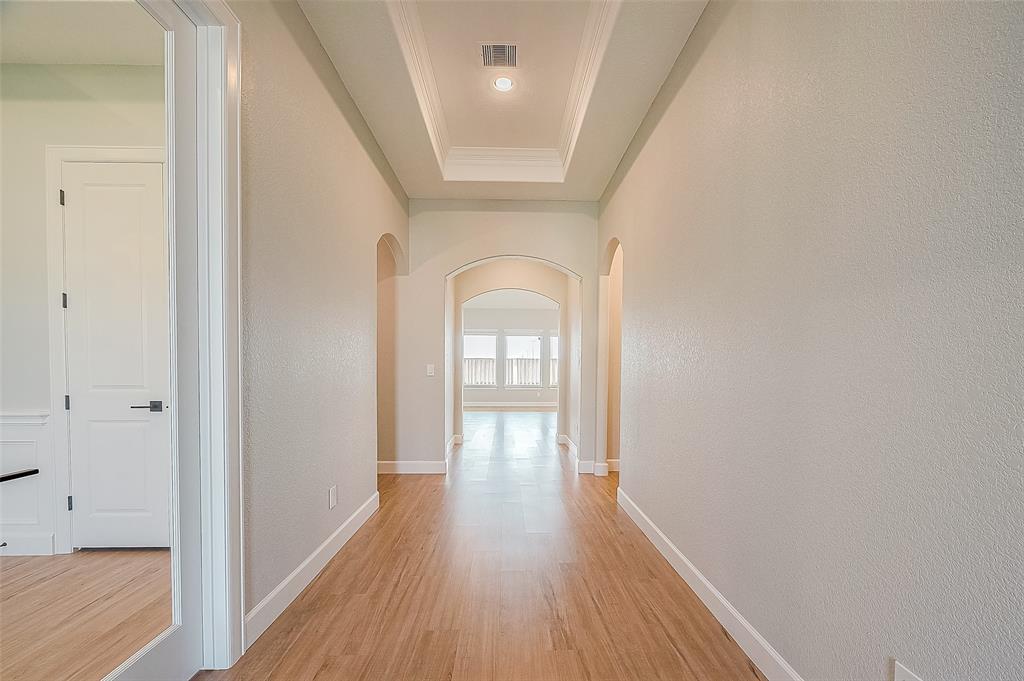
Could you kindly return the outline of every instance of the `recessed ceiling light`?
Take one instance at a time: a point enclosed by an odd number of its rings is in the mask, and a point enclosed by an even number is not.
[[[506,76],[502,76],[495,79],[492,84],[494,88],[500,92],[508,92],[514,87],[514,83],[512,79]]]

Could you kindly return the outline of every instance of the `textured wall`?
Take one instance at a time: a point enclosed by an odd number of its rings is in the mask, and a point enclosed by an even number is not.
[[[697,26],[602,202],[601,241],[620,236],[624,248],[622,486],[685,554],[808,681],[883,681],[889,656],[897,656],[927,681],[1018,681],[1024,677],[1024,429],[1024,201],[1024,5],[1017,3],[711,3]]]
[[[300,10],[292,2],[232,2],[242,24],[242,272],[246,606],[250,610],[352,514],[376,489],[375,391],[376,245],[381,233],[392,232],[404,248],[407,244],[407,202],[354,105]],[[338,484],[339,505],[328,511],[328,487]]]

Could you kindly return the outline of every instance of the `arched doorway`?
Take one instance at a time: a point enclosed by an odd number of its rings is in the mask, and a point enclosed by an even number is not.
[[[476,407],[484,390],[494,391],[493,401],[505,409],[515,409],[523,394],[507,399],[515,390],[533,394],[545,409],[557,408],[556,442],[565,447],[575,466],[579,456],[582,323],[581,279],[575,273],[546,260],[516,256],[500,256],[467,264],[449,274],[446,281],[445,316],[445,433],[449,458],[463,441],[466,406]],[[535,295],[555,304],[549,311],[557,314],[556,321],[521,323],[527,328],[515,329],[516,323],[509,322],[502,330],[489,328],[481,322],[470,323],[468,330],[483,338],[469,340],[480,360],[493,359],[495,374],[468,376],[467,371],[480,369],[490,361],[476,361],[467,370],[465,352],[467,331],[464,304],[483,295],[500,291],[511,297]],[[492,387],[466,386],[466,379],[494,381]],[[511,377],[509,361],[522,367],[511,367],[511,371],[530,370],[530,377]],[[509,357],[510,344],[523,346],[514,351],[522,357]],[[537,348],[537,358],[531,358],[528,346]],[[557,367],[552,375],[552,356]],[[535,365],[542,368],[538,376]]]
[[[377,438],[377,461],[392,461],[395,457],[397,433],[396,412],[397,389],[396,362],[397,278],[403,263],[402,249],[392,234],[385,234],[378,240],[376,248],[377,261],[376,368]]]
[[[602,256],[599,287],[598,392],[598,421],[597,426],[598,446],[595,474],[602,475],[619,470],[621,465],[621,382],[622,346],[623,259],[623,250],[618,238],[612,238],[607,244]]]

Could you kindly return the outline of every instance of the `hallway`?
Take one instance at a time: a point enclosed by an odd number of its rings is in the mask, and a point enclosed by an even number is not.
[[[554,444],[555,413],[479,412],[465,414],[465,445],[454,455],[449,476],[380,475],[381,507],[308,588],[229,671],[200,673],[204,681],[236,679],[427,680],[481,681],[496,679],[529,681],[604,680],[738,681],[764,678],[635,525],[615,504],[616,477],[577,477],[565,449]]]

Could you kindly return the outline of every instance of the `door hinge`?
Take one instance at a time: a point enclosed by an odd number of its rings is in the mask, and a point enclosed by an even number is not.
[[[65,394],[64,398],[64,402],[65,410],[70,410],[70,396]]]
[[[63,206],[65,205],[65,193],[63,189],[59,189],[59,204]]]
[[[73,498],[70,494],[67,498],[67,507],[68,511],[72,511],[73,509]]]
[[[62,308],[66,309],[67,307],[68,309],[68,295],[65,291],[62,294]]]

